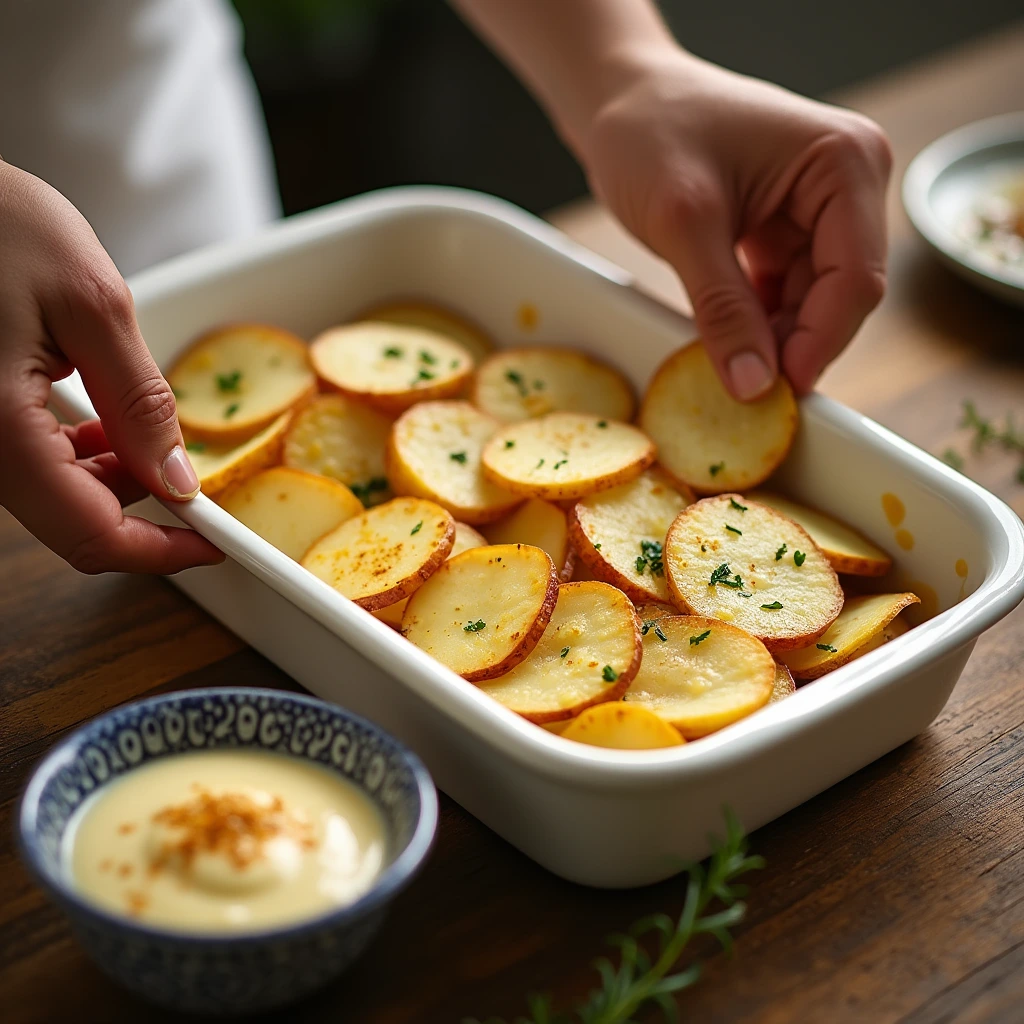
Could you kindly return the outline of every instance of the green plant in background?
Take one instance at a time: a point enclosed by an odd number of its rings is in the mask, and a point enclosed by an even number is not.
[[[1019,483],[1024,484],[1024,429],[1018,428],[1011,413],[1007,413],[1003,427],[999,427],[995,422],[980,415],[973,401],[965,399],[962,404],[962,417],[958,426],[971,432],[971,450],[977,454],[988,448],[996,447],[1015,454],[1021,458],[1021,464],[1017,471],[1016,478]],[[953,468],[959,471],[963,471],[965,463],[964,457],[955,449],[947,447],[942,456],[943,460]]]
[[[607,941],[619,949],[618,966],[604,956],[594,963],[601,982],[573,1011],[554,1011],[550,996],[529,996],[529,1016],[516,1018],[514,1024],[632,1024],[639,1011],[660,1010],[664,1022],[679,1020],[675,995],[697,983],[702,972],[699,960],[672,974],[691,940],[706,933],[714,936],[726,952],[732,952],[730,929],[742,920],[747,909],[741,899],[748,889],[735,881],[747,872],[764,867],[763,857],[749,855],[747,842],[741,826],[732,814],[726,810],[726,840],[711,836],[712,853],[706,867],[700,863],[687,866],[688,882],[684,907],[676,920],[664,913],[652,914],[634,923],[628,934],[610,936]],[[657,952],[653,955],[642,942],[656,940]],[[506,1024],[500,1018],[489,1018],[484,1024]],[[462,1024],[480,1024],[474,1018]]]

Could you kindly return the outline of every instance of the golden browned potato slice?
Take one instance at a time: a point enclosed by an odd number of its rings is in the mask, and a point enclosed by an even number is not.
[[[658,602],[644,602],[636,606],[636,612],[638,618],[642,624],[668,616],[674,616],[679,614],[678,609],[671,605]]]
[[[482,409],[500,420],[512,422],[558,411],[587,413],[613,420],[631,421],[636,404],[630,384],[617,370],[583,353],[570,349],[550,346],[505,349],[494,354],[479,367],[473,383],[472,399]]]
[[[310,365],[308,347],[302,339],[282,329],[262,324],[235,324],[216,329],[200,337],[176,360],[166,377],[176,396],[178,418],[183,430],[191,437],[222,445],[238,445],[268,426],[286,411],[314,394],[317,381]]]
[[[574,506],[570,521],[570,533],[573,545],[580,558],[588,564],[594,576],[620,588],[635,602],[657,601],[666,602],[670,600],[663,568],[663,546],[668,529],[679,512],[694,500],[690,492],[682,493],[668,476],[655,466],[627,484],[583,498]]]
[[[295,412],[284,441],[283,460],[285,465],[335,479],[348,486],[367,507],[384,501],[391,497],[385,471],[385,451],[392,424],[391,420],[368,406],[338,394],[324,394],[317,397]]]
[[[522,502],[523,498],[502,488],[483,475],[480,458],[484,446],[498,426],[498,422],[466,401],[433,401],[418,403],[401,415],[394,425],[387,449],[387,474],[396,493],[426,497],[445,507],[458,519],[476,525],[500,518]]]
[[[676,728],[657,715],[638,704],[621,701],[614,701],[596,705],[584,711],[560,732],[564,738],[587,744],[608,748],[623,749],[654,749],[682,745],[685,741]]]
[[[488,542],[482,535],[469,525],[461,522],[455,522],[455,539],[449,558],[475,547],[485,546]],[[409,599],[404,599],[394,604],[375,610],[372,614],[396,629],[400,630],[405,609]]]
[[[482,458],[484,472],[497,483],[513,492],[553,500],[578,498],[626,483],[640,475],[655,459],[656,451],[649,438],[634,426],[590,415],[560,412],[507,425],[499,430],[485,447]]]
[[[721,383],[702,345],[696,342],[670,356],[655,373],[642,400],[639,424],[658,446],[660,464],[678,480],[702,495],[750,488],[766,479],[784,459],[796,434],[799,412],[790,385],[782,376],[766,397],[750,403],[741,403],[732,398]]]
[[[562,584],[559,588],[555,609],[540,641],[528,657],[508,673],[482,684],[484,691],[507,707],[533,722],[541,723],[571,718],[595,703],[619,699],[640,667],[641,649],[640,636],[632,604],[620,591],[603,582]]]
[[[526,658],[539,642],[550,619],[558,594],[557,573],[549,555],[538,547],[517,544],[476,547],[448,560],[411,599],[403,616],[402,631],[406,638],[473,683],[502,675]]]
[[[492,544],[511,543],[522,543],[534,545],[546,551],[555,563],[561,581],[566,582],[572,578],[575,564],[575,556],[569,542],[569,533],[566,513],[557,505],[540,499],[528,499],[524,504],[503,519],[484,527],[482,531]]]
[[[791,672],[785,664],[776,662],[773,688],[769,703],[775,703],[796,692],[795,681]]]
[[[891,557],[852,528],[829,516],[778,495],[762,491],[748,492],[746,496],[779,512],[802,526],[825,554],[837,573],[864,576],[882,576],[893,566]]]
[[[658,630],[652,629],[643,637],[643,659],[640,670],[622,699],[653,712],[677,728],[686,740],[707,735],[750,714],[768,702],[773,691],[776,664],[762,642],[735,626],[703,616],[675,616],[658,620]]]
[[[292,413],[286,412],[256,435],[240,444],[224,445],[186,437],[187,453],[200,481],[202,492],[213,497],[264,468],[275,465],[280,461],[283,441]]]
[[[664,563],[672,600],[680,609],[731,622],[763,641],[773,652],[805,646],[821,635],[832,624],[843,605],[843,592],[830,562],[801,527],[773,510],[736,494],[702,499],[682,511],[669,530],[664,549]]]
[[[342,523],[363,511],[362,503],[343,484],[325,477],[286,467],[273,467],[254,475],[221,496],[219,504],[247,527],[295,560],[299,560],[315,541]]]
[[[389,303],[371,308],[355,319],[362,321],[380,321],[423,328],[447,336],[464,347],[478,364],[484,361],[494,349],[494,343],[484,330],[460,315],[439,306],[419,301]]]
[[[447,558],[454,543],[455,523],[449,512],[432,502],[412,497],[401,497],[362,512],[319,539],[301,559],[301,564],[342,594],[369,611],[388,606],[410,596],[424,583]]]
[[[780,656],[796,678],[803,680],[815,679],[867,652],[863,648],[874,649],[886,640],[881,638],[889,625],[904,608],[919,603],[919,598],[912,593],[851,596],[834,622],[814,643],[800,649],[787,651]],[[890,637],[903,631],[898,628],[890,632]]]
[[[473,367],[471,355],[459,344],[436,332],[413,326],[373,321],[334,327],[320,334],[310,345],[310,357],[317,376],[326,387],[372,405],[384,413],[396,415],[418,402],[459,396],[468,381]]]

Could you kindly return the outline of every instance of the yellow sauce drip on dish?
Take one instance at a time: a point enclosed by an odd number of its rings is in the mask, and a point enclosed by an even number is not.
[[[906,510],[903,502],[898,496],[890,492],[886,492],[881,497],[881,504],[887,520],[892,527],[898,527],[904,521],[906,514]]]
[[[535,331],[539,323],[540,318],[538,309],[532,303],[523,303],[518,307],[516,319],[519,329],[528,333]]]

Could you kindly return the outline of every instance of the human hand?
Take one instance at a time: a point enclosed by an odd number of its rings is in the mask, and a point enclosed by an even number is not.
[[[131,294],[85,219],[60,194],[32,175],[0,161],[0,502],[40,540],[82,572],[123,571],[174,573],[191,566],[220,562],[224,555],[192,530],[160,526],[122,513],[122,507],[151,493],[178,501],[192,498],[200,486],[183,448],[172,392],[153,361],[137,326]],[[60,425],[46,407],[52,382],[66,377],[77,367],[101,419],[72,426]]]

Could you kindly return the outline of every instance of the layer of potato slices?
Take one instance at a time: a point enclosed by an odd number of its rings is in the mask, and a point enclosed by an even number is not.
[[[477,365],[481,363],[494,351],[494,342],[484,330],[461,315],[443,307],[420,301],[405,301],[383,304],[362,312],[356,319],[360,321],[378,321],[423,328],[445,336],[463,346],[470,354]]]
[[[657,601],[666,602],[670,599],[663,568],[663,546],[668,529],[680,511],[694,500],[686,488],[681,491],[668,475],[654,466],[631,482],[581,499],[573,508],[570,527],[572,543],[580,558],[588,564],[594,576],[620,588],[635,602]]]
[[[530,498],[501,520],[483,527],[482,531],[491,544],[514,543],[532,544],[548,552],[559,572],[561,582],[567,582],[572,578],[575,564],[575,555],[569,540],[569,530],[567,516],[564,510],[555,504],[542,499]]]
[[[387,448],[387,475],[395,492],[428,498],[448,509],[457,519],[476,525],[499,519],[523,501],[522,496],[507,491],[483,475],[481,464],[481,452],[498,427],[498,422],[465,400],[421,402],[407,410],[395,422]]]
[[[335,479],[348,486],[366,506],[381,503],[391,497],[386,477],[385,451],[392,423],[390,419],[366,405],[339,394],[326,394],[318,396],[295,412],[284,441],[282,458],[285,465]]]
[[[342,523],[363,511],[363,504],[341,483],[321,476],[290,468],[278,466],[259,472],[222,495],[218,503],[243,524],[295,560],[299,560],[318,539]]]
[[[870,643],[873,650],[887,640],[883,634],[899,613],[909,606],[919,603],[919,598],[912,593],[862,595],[848,598],[839,615],[827,630],[812,644],[797,650],[786,651],[780,656],[796,679],[807,680],[815,679],[861,655]]]
[[[384,413],[396,415],[420,401],[457,397],[467,384],[473,368],[472,358],[465,348],[441,334],[420,327],[375,321],[368,321],[331,328],[319,335],[310,345],[310,358],[317,375],[324,386],[370,404]]]
[[[844,597],[837,575],[822,552],[800,526],[774,510],[733,493],[700,500],[683,510],[669,529],[664,548],[664,566],[673,603],[682,610],[731,622],[762,640],[773,652],[803,647],[815,640],[831,625],[842,608]]]
[[[303,566],[360,606],[370,611],[396,603],[414,593],[448,557],[455,540],[455,523],[450,513],[435,503],[418,498],[401,497],[367,510],[345,522],[316,542],[300,560]]]
[[[678,730],[656,714],[636,704],[619,700],[598,704],[586,710],[568,724],[559,734],[564,738],[595,746],[617,749],[657,749],[681,745],[685,742]]]
[[[788,667],[784,663],[776,662],[773,688],[769,703],[775,703],[795,693],[796,687],[794,678]]]
[[[643,638],[643,658],[640,670],[622,699],[651,711],[677,728],[685,739],[693,739],[710,734],[754,712],[771,699],[775,678],[775,663],[762,642],[735,626],[703,616],[676,616],[661,619]]]
[[[549,555],[538,547],[515,544],[473,548],[445,562],[408,602],[402,622],[402,632],[405,637],[472,683],[505,674],[526,658],[538,644],[551,617],[558,595],[558,576]]]
[[[630,421],[636,408],[631,385],[617,370],[581,352],[553,346],[508,348],[494,354],[480,366],[474,379],[471,398],[482,409],[500,420],[512,422],[560,411],[587,413],[613,420]]]
[[[655,373],[642,400],[638,425],[657,443],[660,463],[672,476],[701,495],[746,489],[766,480],[784,459],[794,439],[798,423],[798,409],[790,385],[781,375],[768,395],[748,404],[737,401],[725,390],[701,343],[696,342],[672,354]]]
[[[778,495],[763,491],[747,492],[747,497],[774,509],[802,526],[825,554],[837,573],[870,577],[885,575],[893,565],[891,557],[861,534],[832,517]]]
[[[189,436],[222,445],[237,445],[264,429],[289,409],[313,395],[316,389],[316,379],[310,364],[308,347],[302,339],[282,329],[262,324],[236,324],[222,327],[201,336],[175,362],[166,375],[176,397],[178,418],[182,428]]]
[[[644,624],[668,616],[674,616],[679,614],[679,610],[672,605],[659,602],[649,602],[640,603],[636,605],[636,613],[639,620]]]
[[[508,673],[482,684],[486,693],[530,721],[544,723],[573,717],[591,705],[620,698],[640,667],[641,641],[632,605],[622,592],[604,583],[566,583],[559,587],[556,605],[542,637],[528,657]]]
[[[640,475],[656,459],[655,447],[644,433],[631,425],[590,415],[558,412],[503,426],[485,446],[482,457],[484,472],[498,484],[516,493],[553,500],[579,498],[626,483]]]
[[[488,543],[487,539],[469,525],[461,522],[455,522],[455,540],[448,558],[453,557],[471,548],[483,546]],[[376,610],[372,614],[394,628],[400,630],[405,609],[408,603],[408,599],[404,599],[396,603]]]
[[[260,470],[277,464],[280,460],[283,442],[292,414],[287,411],[254,436],[239,444],[220,444],[186,437],[187,454],[200,481],[201,489],[206,496],[214,497]]]

